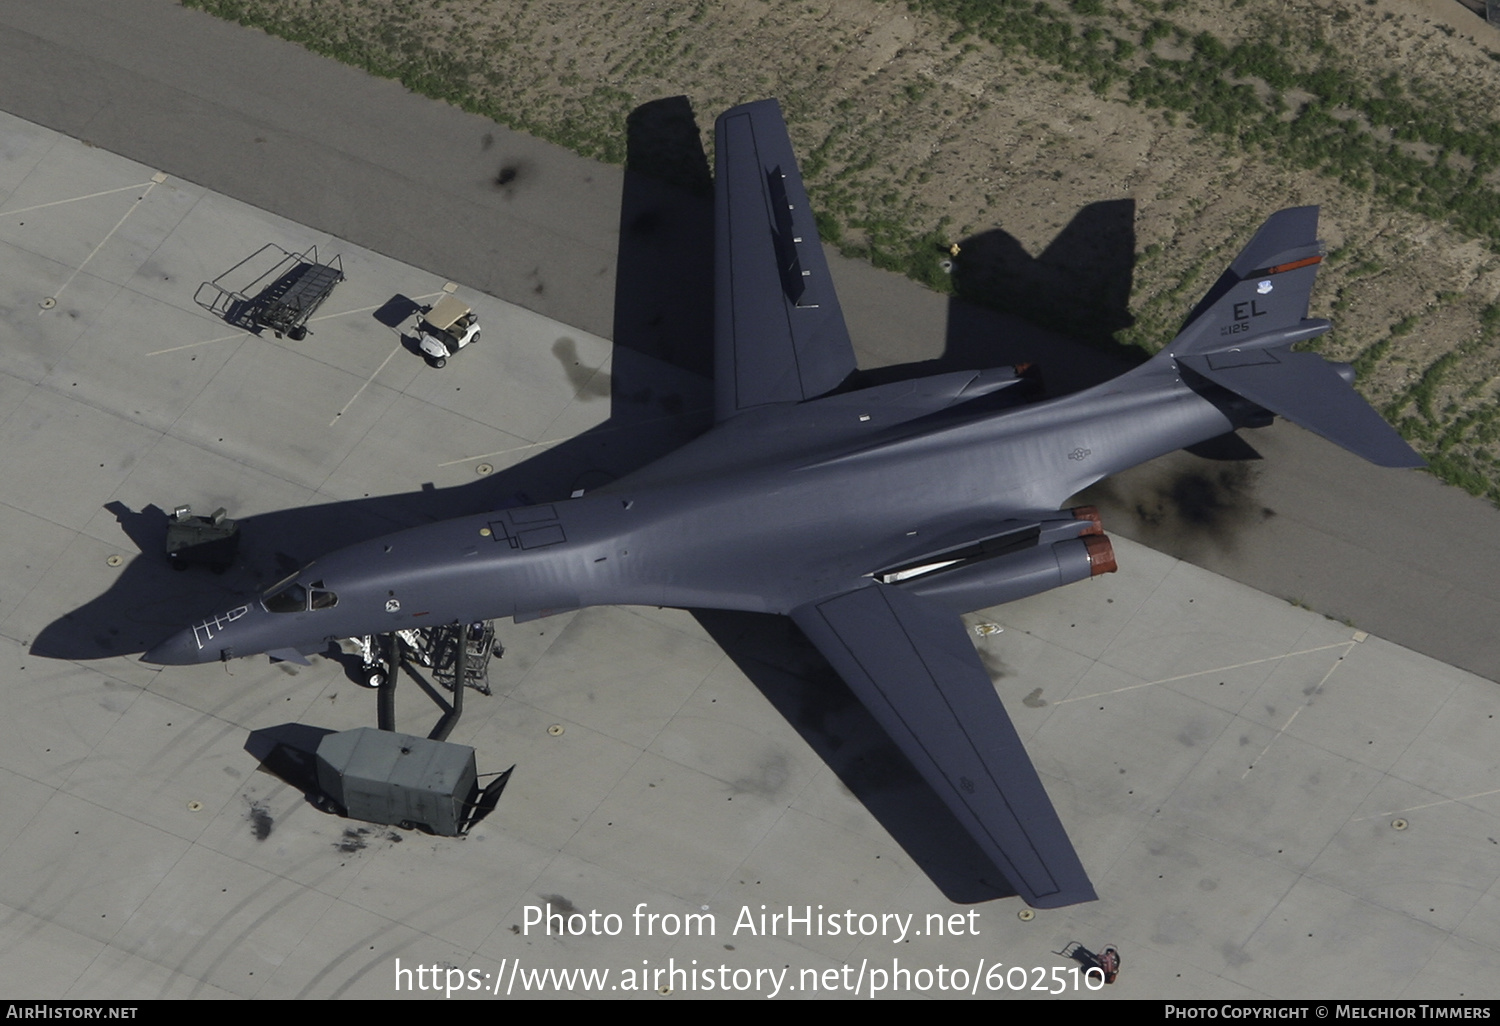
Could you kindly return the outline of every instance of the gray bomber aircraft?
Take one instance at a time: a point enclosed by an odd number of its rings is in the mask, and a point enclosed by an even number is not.
[[[1012,368],[947,373],[852,391],[839,389],[855,369],[854,356],[779,106],[770,99],[730,109],[716,123],[715,428],[647,468],[581,497],[435,523],[338,550],[244,604],[186,628],[145,653],[149,663],[190,664],[257,654],[298,659],[342,638],[507,616],[521,621],[590,605],[627,604],[757,611],[789,615],[823,654],[1027,903],[1046,908],[1093,900],[1096,894],[959,616],[1116,569],[1112,549],[1092,509],[1058,510],[1067,497],[1111,473],[1279,414],[1380,465],[1415,468],[1424,462],[1350,387],[1353,369],[1292,348],[1329,330],[1329,321],[1307,318],[1309,295],[1322,254],[1315,206],[1284,210],[1268,219],[1159,355],[1114,380],[1069,396],[1033,402],[1023,374]]]

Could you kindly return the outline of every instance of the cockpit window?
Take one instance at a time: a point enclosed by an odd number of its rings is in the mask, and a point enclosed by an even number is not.
[[[316,610],[331,608],[337,604],[337,597],[335,593],[324,588],[322,580],[313,583],[311,594],[311,609]]]
[[[283,582],[268,591],[262,601],[266,610],[273,613],[281,613],[305,611],[308,607],[308,590],[294,581]]]
[[[263,594],[262,603],[267,611],[274,613],[285,613],[334,608],[338,601],[336,593],[326,588],[324,581],[320,579],[305,587],[297,581],[300,571],[274,585]]]

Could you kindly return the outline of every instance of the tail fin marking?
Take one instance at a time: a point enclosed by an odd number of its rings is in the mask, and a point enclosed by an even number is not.
[[[1229,390],[1383,467],[1420,467],[1426,462],[1353,390],[1338,369],[1315,354],[1292,352],[1291,345],[1321,335],[1332,327],[1327,320],[1307,318],[1310,294],[1322,257],[1322,243],[1316,238],[1318,207],[1310,206],[1280,211],[1270,217],[1197,306],[1165,353],[1178,367]]]

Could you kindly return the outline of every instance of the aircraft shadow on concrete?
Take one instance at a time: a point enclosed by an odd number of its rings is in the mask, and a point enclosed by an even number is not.
[[[1116,343],[1114,335],[1135,323],[1128,309],[1135,258],[1135,204],[1132,198],[1096,202],[1081,208],[1040,254],[1033,258],[1013,236],[997,227],[960,241],[961,250],[952,260],[951,275],[955,293],[978,308],[999,310],[1115,357],[1126,367],[1143,359],[1145,355]],[[961,351],[956,355],[973,359],[984,354]]]
[[[647,103],[630,115],[621,215],[609,418],[600,425],[525,461],[469,484],[315,505],[240,518],[240,559],[221,577],[199,569],[174,574],[165,555],[167,513],[153,505],[135,511],[116,501],[108,506],[138,551],[109,590],[48,625],[33,642],[31,653],[55,659],[88,660],[139,654],[188,622],[246,600],[323,553],[407,527],[506,507],[565,498],[579,488],[595,488],[646,465],[706,430],[712,424],[713,212],[711,180],[696,118],[685,97]],[[949,309],[945,351],[938,359],[856,373],[863,384],[1023,362],[1042,362],[1050,394],[1062,394],[1110,378],[1130,365],[1106,337],[1127,320],[1134,210],[1129,200],[1087,206],[1041,257],[1032,260],[1012,237],[998,229],[964,240]],[[931,879],[954,901],[970,903],[1015,893],[827,663],[785,617],[695,610],[699,622]],[[1084,345],[969,301],[968,296],[989,303],[1074,304],[1073,318],[1094,341]],[[376,320],[393,329],[415,311],[415,301],[397,295],[376,313]],[[295,759],[281,768],[292,778],[307,770]],[[1090,281],[1097,286],[1079,308]],[[569,354],[553,349],[566,368]]]
[[[692,614],[716,642],[916,864],[952,902],[968,904],[1013,896],[1016,892],[824,658],[788,618],[776,615],[714,610],[695,610]],[[762,780],[738,782],[737,786],[763,786],[765,798],[773,798],[779,781],[770,773]]]
[[[1134,261],[1134,200],[1124,199],[1094,203],[1082,208],[1041,254],[1033,258],[1014,236],[997,227],[960,240],[960,254],[944,260],[951,266],[952,295],[948,304],[944,352],[933,360],[860,371],[855,387],[946,372],[1028,363],[1038,366],[1049,396],[1069,394],[1116,376],[1146,358],[1144,353],[1116,342],[1113,333],[1134,323],[1128,308]]]

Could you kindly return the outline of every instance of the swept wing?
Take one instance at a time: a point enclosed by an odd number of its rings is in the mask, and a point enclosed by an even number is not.
[[[791,613],[795,622],[832,665],[1024,899],[1035,907],[1058,907],[1096,899],[1095,892],[959,618],[933,602],[875,582],[867,586],[804,605]]]
[[[716,129],[715,371],[717,420],[724,421],[748,409],[772,403],[797,402],[820,395],[838,386],[855,368],[854,354],[779,105],[771,99],[735,107],[720,117]]]

